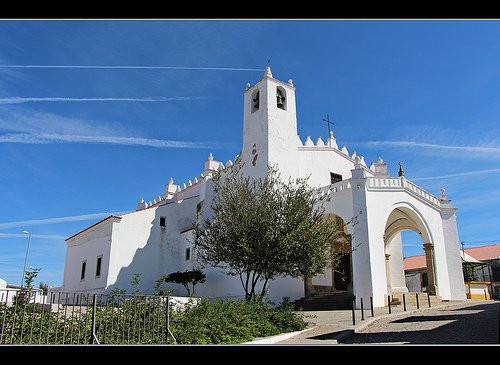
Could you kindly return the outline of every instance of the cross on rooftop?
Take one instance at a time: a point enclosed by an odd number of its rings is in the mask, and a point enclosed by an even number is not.
[[[328,136],[332,135],[331,134],[330,124],[334,125],[332,124],[335,124],[329,120],[329,116],[327,113],[327,119],[323,119],[323,121],[325,121],[327,123],[328,127]]]

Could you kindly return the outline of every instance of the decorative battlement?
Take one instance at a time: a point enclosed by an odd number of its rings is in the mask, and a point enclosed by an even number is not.
[[[359,157],[361,163],[364,167],[368,167],[366,163],[363,156],[357,156],[357,153],[354,151],[350,156],[346,146],[343,146],[340,151],[332,131],[330,135],[325,144],[321,136],[318,137],[315,144],[312,140],[310,135],[308,136],[303,144],[300,136],[297,136],[299,150],[322,151],[335,151],[346,157],[352,161],[350,162],[355,162],[356,157]]]
[[[407,191],[411,194],[428,202],[437,207],[441,208],[441,201],[431,194],[410,181],[403,177],[391,178],[371,177],[367,177],[367,191],[375,191],[379,190],[384,191],[398,190]],[[322,198],[329,197],[333,194],[339,193],[352,188],[351,179],[347,179],[318,189],[318,198]]]
[[[435,206],[441,207],[440,200],[431,194],[410,181],[403,177],[392,178],[374,177],[369,177],[367,180],[367,186],[368,190],[405,190],[425,200]]]
[[[165,204],[169,201],[176,201],[179,193],[193,189],[205,181],[212,178],[214,173],[225,170],[232,167],[235,164],[229,159],[224,166],[222,162],[214,160],[212,153],[210,153],[204,165],[205,169],[203,171],[198,177],[196,176],[181,185],[174,184],[173,178],[172,177],[166,185],[163,195],[153,199],[152,201],[146,202],[142,199],[138,204],[136,210],[137,211],[149,208],[153,206],[157,206]],[[235,161],[240,157],[236,154]],[[184,200],[187,197],[183,197]]]

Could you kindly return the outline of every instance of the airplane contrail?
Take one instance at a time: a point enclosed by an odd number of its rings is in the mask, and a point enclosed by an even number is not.
[[[34,133],[10,133],[8,134],[0,135],[0,143],[13,143],[36,144],[67,143],[92,143],[111,144],[133,146],[145,146],[161,148],[182,148],[223,149],[229,146],[227,143],[212,142],[195,142],[157,139],[133,137],[107,136],[76,135],[62,134]]]
[[[33,233],[32,238],[45,239],[65,240],[67,238],[66,236],[54,235],[34,234]],[[0,238],[25,238],[27,234],[19,233],[0,233]]]
[[[416,178],[410,179],[413,181],[419,181],[428,180],[441,179],[457,177],[465,176],[482,174],[495,173],[500,173],[500,169],[488,169],[484,170],[481,170],[464,172],[452,174],[437,176],[428,177]]]
[[[464,151],[470,152],[489,153],[493,153],[495,154],[500,153],[500,147],[494,146],[468,146],[446,145],[428,143],[411,141],[368,141],[366,142],[357,142],[357,143],[366,147],[373,146],[405,147],[422,148],[441,149],[445,150]]]
[[[207,99],[207,97],[200,97],[196,96],[194,97],[161,97],[139,98],[118,98],[114,97],[92,98],[84,98],[62,97],[8,97],[0,98],[0,104],[18,104],[32,102],[106,102],[113,101],[136,102],[158,102],[179,101],[183,101],[198,100]]]
[[[119,65],[115,66],[111,65],[0,65],[0,68],[44,68],[67,69],[154,69],[177,70],[203,70],[226,71],[257,71],[261,72],[266,70],[263,69],[251,68],[221,67],[196,67],[174,66],[135,66]]]
[[[107,212],[103,213],[86,214],[82,215],[51,218],[39,219],[34,220],[16,221],[12,222],[0,223],[0,229],[4,229],[20,227],[25,227],[35,225],[41,225],[61,223],[87,220],[100,219],[105,218],[111,215],[117,215],[124,214],[124,212]]]

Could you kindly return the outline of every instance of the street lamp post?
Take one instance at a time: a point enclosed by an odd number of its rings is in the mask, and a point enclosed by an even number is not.
[[[31,238],[31,234],[33,233],[27,231],[23,231],[24,234],[28,234],[28,241],[24,264],[23,271],[22,279],[21,284],[21,291],[23,287],[25,273],[29,250]]]

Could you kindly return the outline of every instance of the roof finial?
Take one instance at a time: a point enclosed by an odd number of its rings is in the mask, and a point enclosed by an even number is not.
[[[399,177],[403,177],[404,176],[403,165],[402,167],[402,163],[401,161],[397,164],[399,164],[399,168],[398,175]]]
[[[270,64],[270,60],[269,58],[266,66],[266,68],[265,75],[263,76],[273,78],[271,71],[271,69],[269,65]]]

